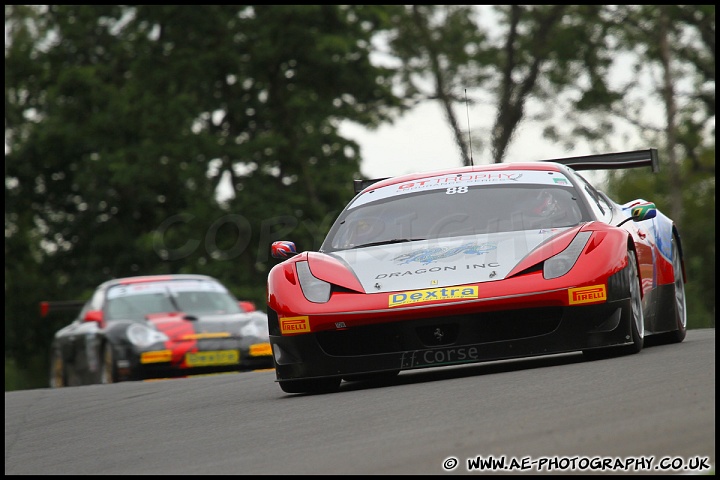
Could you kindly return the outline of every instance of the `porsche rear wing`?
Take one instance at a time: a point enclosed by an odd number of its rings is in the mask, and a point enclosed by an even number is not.
[[[659,162],[657,149],[642,150],[603,154],[599,154],[566,158],[543,160],[543,161],[559,163],[577,170],[623,169],[650,166],[654,174],[659,171]]]
[[[40,311],[41,317],[45,317],[53,312],[62,311],[70,311],[75,310],[80,311],[86,302],[78,300],[78,301],[73,300],[71,301],[40,301]]]

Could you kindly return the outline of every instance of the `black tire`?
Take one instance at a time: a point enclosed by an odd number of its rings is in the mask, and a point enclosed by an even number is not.
[[[632,344],[619,347],[615,347],[599,348],[583,351],[584,357],[588,360],[596,360],[608,358],[620,355],[625,355],[639,353],[642,349],[644,345],[644,317],[641,294],[640,283],[635,252],[629,249],[628,254],[627,282],[629,294],[631,301],[631,311],[630,326]]]
[[[674,318],[677,329],[660,335],[662,342],[669,343],[680,343],[685,339],[687,331],[687,310],[685,290],[685,283],[683,275],[682,260],[677,238],[673,235],[672,244],[672,258],[674,277],[674,308],[672,314]]]
[[[280,386],[283,391],[287,393],[309,393],[313,394],[320,393],[332,393],[338,391],[342,379],[339,377],[328,377],[330,378],[311,379],[288,381],[279,381]]]
[[[61,388],[67,386],[64,364],[60,350],[53,349],[51,353],[49,380],[49,384],[50,388]]]
[[[103,345],[101,361],[100,384],[110,384],[118,382],[117,368],[116,368],[113,349],[109,342]]]
[[[631,330],[632,344],[622,348],[624,354],[635,354],[640,352],[644,345],[644,335],[645,331],[641,289],[635,252],[629,249],[628,256],[629,288],[632,307],[631,322]]]

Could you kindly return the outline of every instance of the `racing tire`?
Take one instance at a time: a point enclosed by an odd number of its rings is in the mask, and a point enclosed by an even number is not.
[[[117,370],[115,363],[113,348],[111,344],[105,343],[103,347],[101,360],[100,383],[103,384],[108,384],[117,383],[118,379]]]
[[[682,261],[678,244],[678,238],[674,235],[672,241],[672,258],[674,277],[674,308],[671,313],[674,317],[677,329],[669,332],[658,335],[659,339],[661,343],[680,343],[685,339],[687,331],[687,310],[685,288]]]
[[[288,381],[279,381],[280,386],[283,391],[287,393],[309,393],[313,394],[322,393],[332,393],[338,391],[342,379],[339,377],[328,377],[330,378],[311,379]]]
[[[630,331],[632,343],[621,347],[595,348],[597,349],[582,350],[583,355],[588,360],[596,360],[608,358],[619,355],[626,355],[639,353],[642,349],[644,345],[644,316],[642,304],[642,300],[638,270],[635,251],[628,249],[628,276],[627,280],[628,284],[628,289],[631,301]]]
[[[67,386],[64,364],[60,350],[53,350],[51,354],[49,382],[50,388],[61,388]]]
[[[631,334],[632,344],[622,348],[622,354],[635,354],[640,352],[644,345],[644,334],[645,332],[641,290],[635,251],[629,249],[628,253],[629,275],[629,289],[631,300]]]

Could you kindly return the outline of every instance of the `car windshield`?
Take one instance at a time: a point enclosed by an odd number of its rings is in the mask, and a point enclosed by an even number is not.
[[[413,190],[408,188],[408,193],[397,194],[398,186],[385,187],[357,197],[339,216],[321,247],[323,251],[341,250],[388,243],[514,231],[567,227],[576,225],[589,219],[585,206],[580,202],[574,188],[566,179],[558,184],[543,183],[478,185]],[[390,193],[380,191],[392,188]]]
[[[108,320],[134,318],[141,318],[149,314],[176,312],[197,315],[243,313],[236,299],[222,286],[213,282],[198,280],[178,280],[172,281],[118,285],[108,289],[106,311]]]

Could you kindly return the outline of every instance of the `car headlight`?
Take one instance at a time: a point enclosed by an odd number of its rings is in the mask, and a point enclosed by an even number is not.
[[[559,277],[569,272],[581,254],[591,235],[591,232],[580,232],[575,237],[568,247],[561,252],[545,261],[543,268],[543,274],[545,279],[551,279]]]
[[[265,315],[254,315],[240,330],[240,334],[244,337],[254,336],[260,338],[269,338],[269,332],[267,319]]]
[[[168,341],[169,339],[166,334],[137,323],[130,326],[127,331],[127,335],[130,342],[134,345],[140,347],[147,347],[156,343]]]
[[[321,280],[312,275],[307,261],[296,262],[296,266],[298,273],[299,282],[304,295],[309,301],[316,303],[325,303],[329,300],[331,291],[331,284]]]

